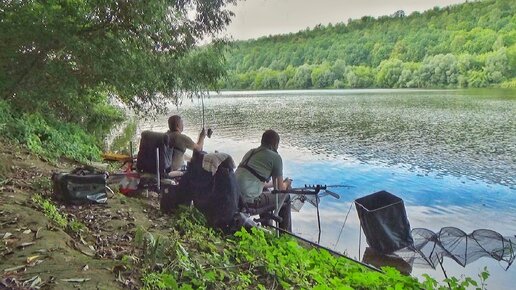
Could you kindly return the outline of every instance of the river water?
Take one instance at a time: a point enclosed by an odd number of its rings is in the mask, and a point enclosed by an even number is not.
[[[293,178],[295,188],[306,184],[345,185],[331,189],[342,198],[323,197],[320,205],[321,244],[361,261],[367,245],[361,230],[353,200],[380,190],[385,190],[403,199],[411,228],[427,228],[437,233],[442,227],[453,226],[469,233],[477,229],[490,229],[514,238],[516,229],[516,90],[361,90],[226,92],[204,98],[206,127],[214,130],[213,136],[205,141],[205,150],[209,152],[216,150],[230,154],[238,164],[246,151],[259,145],[261,135],[265,129],[275,129],[281,136],[279,152],[284,159],[284,175]],[[445,257],[443,267],[449,276],[469,276],[475,278],[486,266],[491,275],[487,282],[488,289],[512,289],[516,280],[516,266],[505,270],[506,265],[489,258],[482,258],[464,267],[460,266],[452,260]],[[140,123],[137,130],[167,131],[167,117],[172,114],[181,114],[185,121],[185,133],[195,139],[202,125],[202,106],[199,100],[185,100],[180,108],[171,107],[168,115]],[[299,212],[293,212],[293,232],[312,241],[318,241],[316,209],[307,203]],[[427,272],[440,281],[445,277],[441,268],[433,269],[419,265],[409,265],[409,270],[416,278]]]

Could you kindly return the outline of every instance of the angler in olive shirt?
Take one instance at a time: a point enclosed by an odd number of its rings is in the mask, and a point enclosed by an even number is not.
[[[279,141],[279,135],[273,130],[268,130],[263,133],[260,147],[251,150],[245,154],[235,173],[242,197],[247,206],[254,208],[259,208],[276,203],[276,195],[263,190],[266,188],[272,188],[274,184],[277,184],[279,190],[286,190],[290,188],[292,180],[288,179],[283,180],[283,165],[281,156],[277,152]],[[291,223],[290,200],[288,195],[277,194],[279,198],[286,198],[284,203],[278,215],[284,220],[280,223],[280,227],[291,232]]]
[[[168,120],[169,131],[166,133],[169,137],[169,148],[171,149],[168,153],[166,158],[169,164],[168,165],[170,171],[175,171],[180,170],[184,162],[184,156],[186,149],[202,151],[205,137],[206,136],[204,128],[200,132],[197,143],[194,143],[192,139],[186,135],[182,133],[184,128],[184,123],[179,115],[172,115]]]

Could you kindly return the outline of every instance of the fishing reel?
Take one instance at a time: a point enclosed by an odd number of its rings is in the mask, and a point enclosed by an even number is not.
[[[209,128],[206,130],[205,130],[204,126],[202,130],[205,131],[205,136],[208,136],[206,137],[211,138],[212,134],[213,134],[213,130],[210,128]]]

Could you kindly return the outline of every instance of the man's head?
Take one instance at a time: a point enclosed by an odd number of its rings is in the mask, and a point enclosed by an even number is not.
[[[170,117],[169,116],[168,122],[169,130],[173,132],[175,131],[182,132],[184,127],[183,122],[183,121],[179,115],[174,115]]]
[[[269,129],[270,130],[267,130],[263,133],[261,141],[261,145],[270,149],[274,151],[277,151],[279,144],[280,138],[278,133],[273,130]]]

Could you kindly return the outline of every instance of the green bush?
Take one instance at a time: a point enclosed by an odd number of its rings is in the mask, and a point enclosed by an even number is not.
[[[403,275],[394,268],[387,267],[381,272],[374,271],[348,259],[332,255],[328,251],[301,246],[294,238],[287,235],[277,237],[260,229],[254,228],[250,231],[243,229],[232,236],[226,237],[212,229],[206,227],[206,221],[196,209],[184,207],[180,209],[172,220],[171,229],[167,237],[158,236],[142,229],[138,231],[135,240],[141,251],[139,258],[135,259],[137,268],[142,270],[143,289],[177,289],[178,285],[183,289],[298,289],[465,289],[473,285],[478,289],[484,289],[488,274],[486,270],[479,275],[481,284],[468,277],[459,279],[452,277],[443,281],[447,286],[441,285],[434,279],[426,275],[422,283],[413,277]]]
[[[516,88],[516,78],[511,79],[513,80],[509,80],[501,84],[500,83],[500,87],[505,88]]]
[[[77,161],[98,160],[101,152],[98,139],[84,131],[82,128],[77,125],[67,123],[63,123],[49,116],[45,117],[39,113],[27,114],[18,114],[4,101],[0,101],[0,134],[16,141],[25,146],[32,152],[40,156],[50,160],[56,160],[61,157],[66,157]]]

